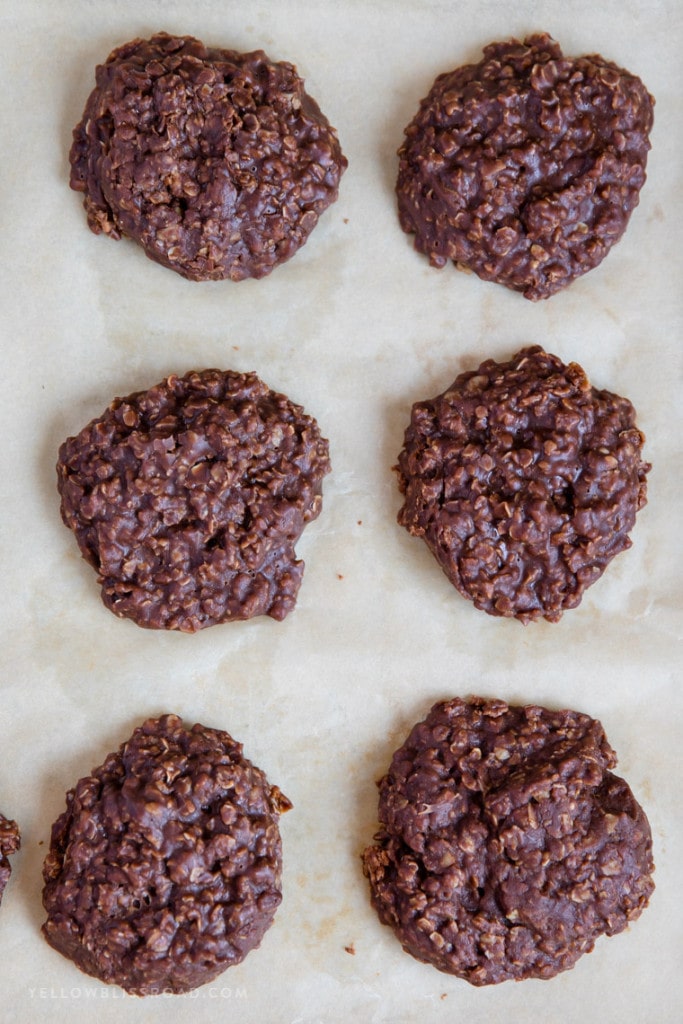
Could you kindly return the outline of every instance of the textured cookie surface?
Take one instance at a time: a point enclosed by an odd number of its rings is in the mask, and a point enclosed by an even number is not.
[[[19,850],[21,838],[19,828],[16,822],[0,814],[0,903],[11,874],[11,865],[8,858]]]
[[[50,850],[45,862],[43,902],[48,915],[42,931],[50,944],[87,973],[137,995],[185,992],[209,981],[244,958],[261,941],[281,900],[281,843],[277,817],[291,805],[243,755],[241,745],[224,732],[195,724],[189,731],[175,715],[146,721],[121,748],[67,793],[67,809],[53,825]]]
[[[399,155],[397,190],[400,224],[406,232],[415,234],[415,247],[440,268],[450,260],[482,277],[519,291],[531,300],[545,299],[600,263],[624,232],[644,182],[654,102],[640,79],[598,55],[569,59],[547,34],[487,46],[482,61],[439,76],[407,130]]]
[[[536,706],[514,707],[498,700],[456,699],[435,705],[394,756],[387,775],[380,781],[379,832],[362,857],[373,903],[382,922],[391,926],[405,949],[416,958],[477,985],[529,978],[549,978],[573,966],[600,935],[620,932],[643,911],[654,888],[651,834],[647,818],[625,782],[610,771],[617,761],[599,722],[573,711],[552,711]]]
[[[486,361],[476,370],[460,374],[448,390],[434,399],[414,404],[398,463],[399,488],[406,497],[397,519],[412,534],[423,538],[453,585],[488,614],[513,617],[525,623],[541,617],[556,622],[564,610],[578,605],[586,588],[598,579],[614,556],[630,546],[629,532],[646,500],[646,475],[651,467],[640,458],[645,437],[636,427],[634,407],[623,397],[592,387],[580,365],[563,361],[537,346],[523,349],[507,362]]]
[[[84,558],[97,570],[104,602],[112,611],[145,627],[194,631],[221,622],[264,614],[282,620],[294,606],[303,573],[303,563],[296,559],[294,545],[306,524],[320,514],[322,478],[330,469],[327,441],[321,437],[317,423],[286,397],[272,391],[254,374],[210,370],[169,377],[153,388],[114,401],[106,412],[61,446],[57,470],[63,522],[73,530]]]
[[[149,257],[192,280],[260,278],[293,255],[307,239],[322,213],[337,197],[340,177],[347,164],[336,135],[291,64],[271,61],[261,50],[246,54],[205,46],[196,39],[159,33],[148,40],[135,40],[116,49],[96,72],[96,85],[87,102],[81,123],[75,128],[71,155],[71,188],[85,193],[84,203],[91,229],[116,239],[124,234],[140,243]]]

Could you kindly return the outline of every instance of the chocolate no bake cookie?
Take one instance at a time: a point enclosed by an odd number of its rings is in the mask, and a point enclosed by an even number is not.
[[[567,59],[551,36],[541,34],[485,47],[483,61],[439,76],[407,130],[399,155],[397,190],[400,223],[405,232],[415,234],[415,248],[441,268],[450,260],[486,280],[501,283],[533,300],[545,299],[600,263],[624,232],[644,182],[654,102],[640,79],[598,55]]]
[[[461,374],[445,392],[431,400],[415,403],[398,462],[399,488],[406,498],[397,519],[410,533],[423,538],[447,576],[460,593],[489,614],[513,617],[525,623],[540,617],[556,622],[564,610],[578,605],[586,588],[599,578],[613,557],[630,546],[629,532],[646,500],[646,475],[651,466],[640,458],[645,436],[636,428],[634,408],[626,398],[592,387],[580,365],[563,362],[536,345],[522,350],[507,362],[486,361],[476,370]]]
[[[324,210],[337,199],[339,180],[347,164],[335,133],[290,63],[271,61],[261,50],[249,53],[206,47],[197,39],[160,33],[147,40],[137,39],[114,50],[96,72],[96,84],[76,129],[71,152],[71,187],[83,193],[90,229],[118,240],[123,234],[140,243],[150,258],[192,280],[261,278],[303,246]]]
[[[306,524],[320,513],[322,480],[330,468],[328,446],[315,421],[285,396],[271,391],[254,373],[208,370],[169,377],[153,388],[114,401],[106,411],[60,447],[57,470],[63,522],[73,530],[83,556],[97,571],[105,605],[118,615],[134,620],[139,626],[192,632],[217,623],[264,614],[282,620],[294,607],[304,568],[293,549]]]
[[[502,701],[475,698],[437,703],[393,757],[388,773],[380,782],[379,820],[382,828],[362,857],[374,906],[382,922],[392,927],[404,949],[416,958],[478,986],[528,978],[546,979],[572,967],[601,934],[617,934],[642,913],[654,888],[651,833],[646,816],[625,782],[610,772],[617,761],[599,722],[573,711],[509,706]]]
[[[11,874],[11,866],[8,858],[19,850],[21,841],[20,831],[16,821],[7,818],[0,813],[0,903]]]
[[[216,977],[259,945],[281,901],[281,843],[277,817],[292,805],[243,755],[241,745],[224,732],[196,724],[188,731],[177,716],[169,715],[146,721],[121,748],[67,793],[67,809],[53,825],[50,850],[45,862],[43,902],[48,916],[42,930],[49,944],[87,973],[136,995],[186,992]]]

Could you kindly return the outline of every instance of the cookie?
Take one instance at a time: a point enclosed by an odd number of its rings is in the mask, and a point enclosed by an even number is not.
[[[642,913],[654,888],[651,834],[648,821],[625,781],[611,772],[617,761],[599,722],[573,711],[509,706],[503,701],[475,698],[437,703],[394,755],[387,775],[380,781],[379,832],[362,857],[373,904],[382,922],[392,927],[403,948],[414,957],[478,986],[514,979],[549,978],[574,966],[581,955],[591,951],[598,936],[617,934]]]
[[[16,822],[0,814],[0,903],[11,874],[11,866],[8,858],[19,850],[21,841],[19,828]]]
[[[246,53],[207,47],[195,38],[160,33],[147,40],[137,39],[114,50],[96,72],[96,84],[75,131],[70,155],[72,188],[82,193],[90,229],[116,239],[124,235],[138,242],[150,258],[192,280],[261,278],[289,258],[304,244],[326,208],[337,199],[340,178],[347,165],[336,134],[290,63],[271,61],[262,50]]]
[[[555,623],[566,609],[578,606],[587,587],[599,578],[611,560],[628,547],[637,512],[646,504],[646,475],[651,467],[640,458],[645,436],[636,428],[635,412],[629,400],[592,386],[578,363],[566,364],[537,346],[523,349],[507,362],[484,361],[477,370],[461,373],[450,387],[436,398],[414,404],[397,467],[400,491],[406,496],[397,519],[412,535],[423,538],[451,582],[463,596],[491,615],[513,617],[525,624],[541,617]]]
[[[482,61],[439,76],[407,129],[399,155],[397,191],[400,224],[404,231],[415,235],[414,245],[437,268],[451,261],[487,280],[505,285],[532,300],[547,298],[599,264],[623,235],[644,183],[654,101],[639,78],[598,55],[567,59],[551,36],[541,34],[485,47]]]
[[[315,421],[283,395],[271,391],[254,373],[208,370],[170,377],[148,390],[114,400],[106,411],[60,447],[57,472],[63,522],[74,531],[82,555],[98,573],[104,604],[117,615],[134,620],[139,626],[192,632],[217,623],[265,614],[281,621],[294,607],[304,568],[293,549],[306,524],[317,517],[322,507],[322,479],[330,469],[328,446]]]
[[[177,716],[169,715],[146,721],[128,741],[67,793],[66,810],[53,825],[49,854],[45,860],[43,902],[48,917],[42,929],[47,942],[86,973],[138,995],[186,992],[215,978],[259,945],[281,901],[281,842],[277,817],[292,805],[242,754],[242,747],[225,732],[195,724],[188,731]]]

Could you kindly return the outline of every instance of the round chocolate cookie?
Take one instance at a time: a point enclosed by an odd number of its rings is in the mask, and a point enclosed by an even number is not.
[[[457,699],[434,705],[426,720],[415,726],[403,746],[395,753],[388,773],[380,782],[379,819],[382,827],[363,856],[364,870],[370,882],[372,902],[382,922],[392,927],[405,950],[416,958],[479,986],[512,979],[549,978],[572,967],[581,955],[592,950],[596,937],[620,932],[643,911],[654,888],[651,833],[647,820],[625,781],[612,774],[616,759],[599,722],[573,711],[509,706],[502,701],[473,698],[468,702]]]
[[[198,725],[187,731],[175,715],[147,720],[121,748],[67,793],[67,808],[53,826],[49,853],[45,861],[43,902],[48,916],[42,930],[49,944],[87,973],[139,996],[168,992],[183,993],[209,981],[257,948],[281,901],[281,844],[277,816],[292,805],[242,754],[242,746],[224,732]]]
[[[600,263],[624,232],[644,181],[654,101],[638,78],[598,55],[566,59],[556,41],[544,34],[485,47],[483,61],[439,76],[407,130],[400,156],[397,190],[400,223],[404,231],[415,234],[415,248],[428,256],[433,267],[443,267],[449,260],[481,277],[519,291],[532,301],[548,297]]]
[[[179,377],[172,375],[153,388],[114,401],[106,411],[60,447],[57,469],[63,522],[73,530],[84,558],[97,570],[105,606],[144,627],[194,631],[221,622],[264,614],[282,620],[294,607],[304,568],[293,548],[305,525],[321,512],[321,480],[330,469],[328,446],[315,421],[283,395],[269,390],[254,373],[208,370]]]
[[[11,866],[8,858],[20,849],[21,840],[19,827],[16,822],[0,814],[0,903],[11,874]]]
[[[335,133],[290,63],[272,61],[261,51],[245,53],[206,47],[196,39],[159,33],[148,40],[137,39],[114,50],[96,73],[96,84],[75,132],[71,153],[71,188],[83,192],[90,229],[118,240],[124,234],[140,243],[149,257],[192,280],[260,278],[293,255],[307,239],[323,211],[337,198],[340,177],[347,165]]]
[[[651,467],[640,458],[645,436],[636,428],[634,408],[628,400],[591,386],[582,368],[575,363],[567,365],[537,346],[521,350],[509,362],[484,361],[477,370],[460,374],[450,388],[436,398],[414,404],[398,463],[399,488],[406,497],[397,519],[412,534],[424,539],[445,573],[462,595],[491,615],[514,617],[524,623],[541,617],[556,622],[564,610],[578,605],[586,588],[597,580],[613,557],[631,545],[629,534],[638,511],[646,504],[646,475]]]

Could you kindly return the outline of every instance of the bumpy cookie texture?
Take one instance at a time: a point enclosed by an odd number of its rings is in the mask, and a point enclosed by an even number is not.
[[[0,903],[11,874],[11,866],[8,858],[19,850],[21,841],[19,828],[16,822],[0,814]]]
[[[193,632],[216,623],[266,614],[280,621],[293,609],[303,574],[303,562],[296,560],[294,546],[305,526],[320,513],[322,480],[330,468],[328,446],[315,421],[283,395],[271,391],[254,373],[209,370],[170,377],[146,391],[115,400],[102,415],[61,446],[57,470],[63,522],[73,530],[84,558],[97,570],[105,605],[119,616],[130,618],[140,626]]]
[[[407,130],[399,155],[397,190],[400,223],[405,232],[415,234],[415,249],[428,256],[433,267],[442,267],[450,260],[483,278],[522,292],[531,301],[546,298],[598,265],[624,233],[644,181],[654,102],[640,79],[598,55],[567,59],[555,41],[545,34],[486,46],[483,61],[439,76]]]
[[[124,234],[140,243],[150,258],[192,280],[260,278],[293,255],[305,243],[323,211],[337,198],[340,177],[347,165],[335,133],[290,63],[271,61],[261,50],[246,54],[205,46],[196,39],[159,33],[148,40],[138,39],[117,48],[96,71],[96,86],[88,100],[71,148],[71,188],[86,193],[84,202],[90,228],[117,240]]]
[[[67,809],[53,825],[50,851],[45,861],[43,902],[48,916],[42,930],[48,942],[85,972],[141,996],[164,992],[183,993],[209,981],[257,948],[281,901],[281,843],[277,817],[292,805],[242,754],[242,746],[224,732],[196,724],[188,731],[175,715],[147,720],[121,748],[67,793]]]
[[[536,346],[523,349],[507,362],[486,361],[476,370],[461,374],[444,394],[414,405],[397,466],[400,490],[406,497],[397,519],[411,534],[423,538],[447,576],[460,593],[489,614],[516,618],[524,624],[540,617],[557,622],[564,610],[578,605],[586,588],[598,579],[614,556],[632,545],[628,535],[646,499],[646,475],[651,467],[640,458],[644,437],[635,425],[635,412],[629,400],[592,387],[580,365],[563,361]]]
[[[478,986],[512,979],[549,978],[572,967],[600,935],[620,932],[643,911],[654,888],[651,834],[647,819],[625,782],[610,771],[617,761],[599,722],[571,710],[551,711],[537,706],[511,707],[502,701],[473,698],[468,702],[458,699],[436,704],[394,755],[388,774],[380,781],[379,832],[362,857],[374,905],[382,922],[392,927],[407,953]]]

